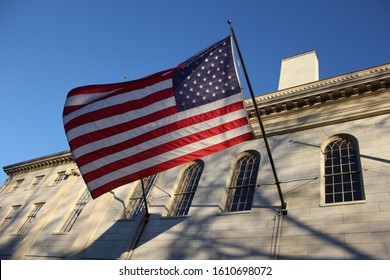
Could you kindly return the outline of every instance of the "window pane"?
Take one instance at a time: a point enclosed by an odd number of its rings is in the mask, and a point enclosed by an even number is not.
[[[352,197],[352,193],[350,192],[346,193],[344,195],[344,201],[352,201],[353,200]]]
[[[333,192],[333,185],[328,185],[326,186],[325,187],[325,193],[328,194],[332,194]]]
[[[359,182],[357,181],[358,182],[353,182],[352,186],[353,188],[353,190],[357,191],[361,191],[361,186]]]
[[[338,195],[337,192],[334,196],[335,200],[335,202],[343,202],[343,198],[342,194],[339,193]]]
[[[345,173],[349,173],[350,171],[350,165],[349,164],[346,164],[342,165],[342,172]]]
[[[348,174],[344,175],[343,174],[342,179],[344,184],[348,183],[349,181],[350,183],[350,175]]]
[[[342,148],[340,153],[342,157],[347,157],[349,153],[349,151],[347,147],[344,147]]]
[[[352,185],[350,183],[346,183],[342,186],[344,186],[344,191],[347,192],[351,191],[352,189]]]
[[[333,178],[334,183],[337,184],[341,183],[342,182],[341,177],[341,175],[335,175]]]
[[[346,156],[345,156],[341,158],[341,163],[344,164],[349,164],[350,160],[350,158]]]
[[[328,203],[333,203],[333,194],[328,194],[330,195],[326,195],[325,198],[325,202]]]
[[[354,200],[362,200],[363,198],[361,191],[355,191],[353,194]]]
[[[339,193],[342,192],[342,184],[335,184],[334,187],[334,191],[335,193]]]

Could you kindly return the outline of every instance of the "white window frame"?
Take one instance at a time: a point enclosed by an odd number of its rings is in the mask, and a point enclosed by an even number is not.
[[[191,163],[185,170],[182,175],[176,191],[174,195],[173,201],[169,210],[167,216],[184,216],[188,215],[192,202],[202,174],[203,173],[204,165],[203,161],[198,160]]]
[[[231,181],[230,185],[227,190],[227,196],[223,212],[226,213],[233,213],[237,212],[250,211],[252,208],[257,179],[260,167],[260,154],[255,151],[248,151],[239,155],[234,165],[233,169],[233,173],[231,177]],[[252,168],[248,169],[247,164],[243,165],[243,160],[249,159],[249,157],[253,159],[252,163]],[[245,173],[243,178],[240,178],[240,176],[243,172]],[[240,206],[244,206],[243,210]],[[239,180],[242,181],[240,184]],[[238,199],[240,201],[235,201]]]
[[[365,203],[365,190],[364,186],[358,141],[356,138],[348,134],[339,134],[331,137],[324,142],[321,146],[321,177],[320,206],[332,206]],[[348,141],[353,147],[356,153],[355,158],[356,162],[344,160],[344,158],[350,158],[348,149],[348,155],[340,155],[340,157],[334,158],[335,163],[330,163],[330,159],[327,154],[326,150],[329,145],[338,141]],[[346,200],[347,194],[353,192],[353,184],[358,182],[360,185],[361,198],[354,199],[352,195],[352,200]],[[333,202],[326,202],[326,195],[332,193],[333,193]],[[357,170],[351,170],[351,167],[348,168],[352,171],[345,171],[343,166],[353,166]],[[335,195],[342,196],[342,201],[334,201],[340,198],[336,199]],[[349,190],[349,182],[351,185],[351,190]],[[339,164],[336,163],[339,158]],[[331,193],[330,188],[333,188]]]

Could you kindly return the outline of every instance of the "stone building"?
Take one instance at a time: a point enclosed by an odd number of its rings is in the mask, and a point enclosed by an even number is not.
[[[270,162],[251,99],[245,100],[249,117],[257,138],[212,155],[149,177],[145,183],[149,216],[145,215],[140,182],[134,182],[116,189],[92,201],[71,154],[67,151],[3,167],[9,177],[0,189],[0,259],[11,259],[211,259],[390,259],[390,63],[322,80],[318,80],[318,63],[315,50],[283,60],[278,91],[255,97],[264,126],[279,180],[282,196],[278,192]],[[282,208],[282,198],[286,204],[286,212]]]

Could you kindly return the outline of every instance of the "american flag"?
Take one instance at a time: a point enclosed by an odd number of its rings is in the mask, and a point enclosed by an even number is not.
[[[76,162],[93,198],[97,197],[115,188],[222,150],[253,138],[253,133],[248,121],[233,57],[231,37],[230,36],[197,54],[174,68],[154,74],[138,80],[112,84],[92,85],[75,88],[68,93],[63,113],[63,121],[70,148]]]

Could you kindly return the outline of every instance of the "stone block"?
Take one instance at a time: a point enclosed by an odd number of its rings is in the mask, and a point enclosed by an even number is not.
[[[369,225],[370,232],[387,232],[390,236],[390,221],[385,221],[381,222],[372,222],[368,223]]]
[[[366,233],[349,233],[345,234],[345,242],[348,243],[360,243],[365,244],[382,243],[386,243],[390,242],[390,236],[389,232],[370,232]]]
[[[278,254],[279,258],[284,259],[284,258],[291,259],[305,259],[308,257],[309,249],[308,251],[309,247],[306,245],[299,245],[297,246],[281,246],[280,245]]]
[[[321,244],[326,245],[326,244],[330,245],[341,244],[344,242],[344,235],[342,234],[328,234],[324,232],[325,233],[302,236],[298,236],[298,245],[316,245]]]
[[[390,211],[380,211],[382,212],[370,213],[359,213],[358,215],[354,213],[350,213],[346,214],[343,215],[344,221],[346,223],[350,223],[369,222],[388,221],[389,221],[390,217]]]
[[[390,201],[384,201],[382,202],[378,202],[379,207],[380,211],[389,212],[390,212]]]
[[[360,233],[369,232],[370,228],[368,223],[342,223],[344,224],[323,225],[321,229],[324,234],[337,234],[356,233]]]
[[[314,259],[327,260],[331,259],[336,260],[340,260],[345,259],[346,250],[345,247],[339,245],[325,244],[327,245],[319,244],[314,244],[316,245],[312,245],[308,246],[308,254],[307,258],[310,259]]]

